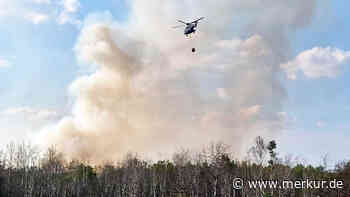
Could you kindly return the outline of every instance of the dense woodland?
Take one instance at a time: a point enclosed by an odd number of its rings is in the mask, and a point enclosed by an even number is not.
[[[172,160],[153,162],[143,160],[133,154],[128,154],[121,162],[106,162],[102,165],[93,165],[86,161],[68,160],[53,147],[41,154],[31,145],[24,143],[17,144],[11,143],[1,154],[0,177],[0,197],[88,197],[92,196],[109,197],[245,197],[272,197],[276,196],[297,197],[350,197],[350,162],[342,162],[332,169],[328,171],[324,163],[318,167],[304,165],[290,158],[281,159],[276,152],[277,145],[275,141],[265,142],[262,138],[258,137],[247,155],[247,159],[240,161],[232,159],[232,149],[222,143],[212,144],[198,153],[182,150],[174,154]],[[308,179],[317,180],[343,180],[345,184],[343,189],[249,189],[245,187],[241,190],[234,190],[232,182],[237,176],[245,180],[304,180]]]

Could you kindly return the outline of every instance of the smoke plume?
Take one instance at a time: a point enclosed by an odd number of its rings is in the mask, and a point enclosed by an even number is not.
[[[130,151],[137,152],[153,158],[159,152],[170,153],[180,147],[197,148],[214,141],[221,141],[231,145],[238,157],[246,150],[247,145],[257,135],[269,137],[277,135],[283,126],[280,114],[286,93],[279,79],[281,75],[280,65],[289,55],[288,34],[310,23],[316,4],[315,0],[304,1],[300,0],[290,1],[271,0],[263,1],[257,0],[235,1],[230,0],[214,1],[208,0],[196,1],[133,0],[129,1],[130,12],[127,22],[121,24],[113,20],[112,16],[106,12],[88,16],[75,47],[76,55],[82,65],[87,65],[92,73],[77,78],[71,85],[69,90],[75,100],[71,115],[64,118],[52,129],[45,132],[44,139],[50,144],[56,144],[58,148],[72,158],[86,158],[95,162],[116,159]],[[199,26],[199,30],[193,39],[186,39],[181,29],[172,29],[177,19],[192,20],[202,16],[207,17]],[[196,53],[191,53],[192,46],[198,49]]]

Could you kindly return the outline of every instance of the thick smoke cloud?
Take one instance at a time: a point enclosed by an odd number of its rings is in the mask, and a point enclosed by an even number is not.
[[[82,76],[72,83],[70,90],[75,99],[72,115],[61,120],[54,128],[43,135],[48,144],[54,144],[69,156],[88,159],[94,163],[118,158],[129,151],[138,152],[146,157],[154,158],[159,152],[170,153],[180,147],[197,148],[214,141],[222,141],[231,145],[239,157],[246,149],[251,140],[258,135],[269,137],[277,135],[283,125],[283,120],[280,116],[283,102],[286,96],[284,89],[279,80],[281,73],[279,65],[289,56],[287,36],[291,32],[310,23],[315,7],[315,1],[284,1],[276,0],[260,1],[256,0],[238,1],[227,0],[223,1],[171,1],[155,0],[151,2],[142,0],[133,0],[128,2],[131,10],[127,24],[119,24],[111,19],[108,13],[96,14],[87,18],[75,48],[78,59],[84,64],[94,67],[90,75]],[[181,31],[171,29],[177,19],[190,20],[204,15],[207,19],[200,24],[198,35],[191,39],[186,39]],[[191,54],[191,47],[196,47],[199,53]]]

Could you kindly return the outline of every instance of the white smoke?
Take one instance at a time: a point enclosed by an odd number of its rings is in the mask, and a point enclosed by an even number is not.
[[[131,8],[128,23],[119,24],[111,19],[108,13],[98,14],[88,17],[82,30],[75,49],[78,59],[85,65],[93,66],[93,72],[89,75],[79,77],[69,88],[75,99],[72,115],[63,119],[52,129],[43,134],[49,145],[53,143],[70,157],[87,158],[94,162],[115,159],[130,151],[138,152],[152,157],[159,152],[170,153],[179,147],[197,148],[214,141],[220,141],[231,144],[238,156],[245,151],[250,140],[257,136],[275,136],[283,126],[283,120],[279,114],[286,93],[279,80],[281,73],[279,65],[289,56],[287,37],[289,31],[306,25],[310,22],[315,6],[315,1],[290,1],[270,0],[262,2],[257,0],[237,1],[226,0],[220,1],[170,1],[158,0],[148,1],[134,0],[129,2]],[[181,31],[171,29],[177,19],[189,20],[204,16],[206,20],[199,24],[199,32],[194,39],[186,39]],[[191,47],[197,47],[197,53],[191,53]]]

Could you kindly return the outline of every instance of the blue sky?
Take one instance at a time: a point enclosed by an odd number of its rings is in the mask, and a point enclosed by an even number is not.
[[[114,0],[112,1],[81,1],[77,10],[67,8],[59,3],[49,3],[26,4],[19,1],[10,6],[16,6],[25,16],[26,10],[33,9],[47,14],[49,18],[41,17],[33,17],[37,20],[10,14],[4,16],[0,14],[0,59],[8,63],[0,67],[0,94],[1,98],[0,111],[27,106],[31,108],[27,113],[37,113],[44,108],[55,111],[49,121],[57,121],[62,114],[69,113],[71,102],[67,92],[68,87],[81,72],[73,49],[78,38],[81,27],[79,23],[90,13],[108,11],[113,15],[114,19],[122,22],[128,18],[128,8],[124,0]],[[347,62],[341,65],[339,74],[335,77],[320,77],[312,79],[297,72],[297,80],[281,79],[288,93],[288,97],[284,104],[283,108],[292,123],[283,133],[280,138],[280,150],[282,155],[288,153],[306,158],[313,163],[319,162],[322,155],[329,153],[332,162],[344,159],[350,159],[350,154],[348,147],[350,140],[350,121],[350,87],[346,84],[350,84],[350,74],[349,63]],[[350,24],[346,19],[350,18],[348,9],[350,2],[346,0],[335,0],[320,5],[311,25],[303,29],[298,30],[290,36],[291,46],[294,56],[315,47],[333,47],[346,51],[350,51]],[[5,130],[1,135],[3,145],[11,139],[26,139],[27,133],[40,127],[39,123],[0,116],[0,126]],[[64,22],[58,22],[60,14],[66,11],[71,19]],[[29,126],[33,130],[24,130]]]
[[[335,78],[327,78],[323,77],[315,80],[301,77],[297,80],[286,80],[285,85],[288,92],[288,98],[285,106],[285,110],[294,116],[296,120],[292,130],[288,131],[293,137],[291,138],[287,137],[284,142],[288,144],[283,151],[298,155],[316,163],[321,161],[322,155],[328,154],[332,163],[337,160],[348,159],[350,156],[347,146],[349,145],[350,135],[349,131],[350,127],[348,120],[350,113],[349,107],[350,99],[350,89],[348,85],[350,81],[348,77],[350,74],[349,64],[347,63],[341,67],[341,73]],[[339,48],[348,51],[349,49],[350,40],[348,36],[350,32],[350,25],[346,19],[349,18],[349,12],[347,11],[348,1],[338,0],[319,6],[319,11],[315,17],[311,26],[297,32],[295,38],[292,39],[293,50],[296,55],[302,51],[318,46],[325,47],[329,46]],[[294,146],[296,152],[291,151]]]

